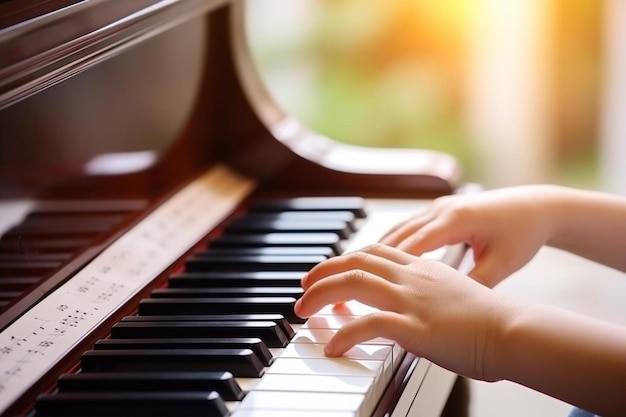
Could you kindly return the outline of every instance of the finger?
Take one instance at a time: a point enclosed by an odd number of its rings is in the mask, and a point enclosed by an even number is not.
[[[348,271],[329,276],[317,282],[309,288],[295,304],[294,310],[299,317],[308,317],[317,312],[326,305],[340,303],[354,299],[365,304],[381,309],[393,311],[398,308],[399,287],[385,279],[360,269],[353,269]]]
[[[355,345],[379,337],[395,341],[405,348],[411,344],[410,340],[414,338],[419,338],[419,327],[415,321],[401,314],[388,311],[381,311],[357,319],[343,325],[331,339],[327,343],[324,349],[326,355],[333,357],[341,356]]]
[[[434,219],[434,215],[430,212],[411,218],[391,228],[378,242],[391,246],[395,246],[419,230],[426,224]]]
[[[470,243],[471,237],[469,230],[461,225],[456,225],[444,219],[437,219],[423,226],[420,230],[404,239],[395,246],[399,249],[414,255],[421,255],[426,252],[434,250],[446,245],[450,245],[460,243]]]
[[[394,247],[380,243],[375,243],[365,247],[360,251],[371,255],[394,263],[400,265],[406,265],[415,261],[416,257],[404,251]],[[375,258],[370,260],[375,261]],[[385,267],[389,267],[387,264]]]
[[[398,264],[394,259],[400,259],[400,251],[390,251],[383,248],[372,249],[367,249],[348,253],[343,255],[331,258],[318,264],[309,271],[301,280],[301,286],[307,291],[313,284],[326,277],[342,273],[352,270],[362,270],[386,279],[393,282],[397,282],[398,272]],[[386,256],[390,256],[393,259],[387,259]],[[402,264],[409,262],[400,262]]]

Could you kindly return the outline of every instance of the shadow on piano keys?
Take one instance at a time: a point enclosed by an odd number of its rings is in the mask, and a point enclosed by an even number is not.
[[[459,165],[450,156],[423,150],[368,149],[343,145],[310,131],[275,106],[256,77],[243,32],[244,4],[238,1],[163,0],[79,2],[68,0],[57,11],[10,2],[1,5],[0,54],[0,197],[27,199],[30,214],[5,232],[0,240],[0,280],[5,298],[0,317],[0,410],[3,415],[107,415],[360,416],[440,415],[456,376],[400,349],[392,340],[374,340],[355,347],[346,358],[328,359],[322,353],[323,342],[344,322],[372,310],[354,303],[328,308],[305,322],[293,314],[293,304],[301,293],[299,282],[303,273],[322,260],[375,241],[387,228],[413,213],[431,197],[462,191]],[[153,152],[154,164],[127,167],[125,156],[132,156],[158,114],[175,114],[155,135],[166,144]],[[466,252],[456,247],[437,251],[431,255],[458,267]],[[95,88],[111,81],[134,89],[130,92]],[[81,112],[81,103],[96,103],[108,113]],[[159,61],[163,67],[153,67],[154,58],[179,53],[186,59]],[[169,103],[173,89],[178,90],[178,114]],[[113,164],[94,164],[104,153]],[[81,146],[89,136],[91,146]]]

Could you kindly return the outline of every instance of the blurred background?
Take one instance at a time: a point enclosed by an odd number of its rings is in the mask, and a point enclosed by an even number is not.
[[[283,108],[316,131],[342,142],[371,146],[427,148],[450,153],[460,159],[469,179],[490,188],[525,183],[547,182],[625,192],[623,163],[615,156],[626,150],[626,129],[620,115],[626,108],[626,57],[620,42],[625,38],[626,8],[623,1],[573,0],[372,0],[268,0],[248,2],[248,31],[255,59],[270,92]]]

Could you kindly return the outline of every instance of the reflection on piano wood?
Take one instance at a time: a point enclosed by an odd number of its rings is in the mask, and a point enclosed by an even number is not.
[[[20,214],[0,227],[0,409],[2,415],[74,415],[361,416],[439,415],[455,376],[403,350],[391,340],[375,339],[354,347],[343,359],[324,358],[323,345],[342,324],[373,309],[353,302],[328,307],[305,322],[293,314],[293,303],[301,295],[300,278],[319,261],[375,241],[392,225],[409,216],[433,196],[460,192],[462,184],[458,167],[452,157],[422,150],[366,149],[342,145],[306,129],[275,106],[259,82],[245,41],[244,6],[242,2],[197,0],[87,1],[57,1],[58,10],[11,0],[0,7],[0,197],[20,199]],[[451,246],[428,255],[458,267],[464,255],[463,248]],[[82,112],[85,103],[98,106],[101,112]]]

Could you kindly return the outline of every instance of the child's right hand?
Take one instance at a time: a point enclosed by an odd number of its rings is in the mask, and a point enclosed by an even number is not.
[[[475,194],[446,196],[435,199],[427,210],[394,227],[381,239],[381,243],[395,247],[415,255],[419,255],[448,244],[466,243],[473,249],[475,266],[469,275],[490,288],[526,264],[551,237],[553,225],[550,219],[550,211],[545,204],[552,198],[554,190],[549,186],[538,186],[523,186],[487,191]]]

